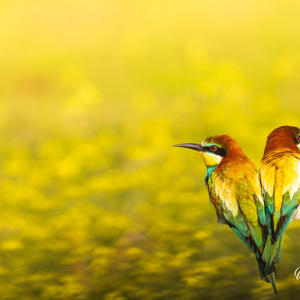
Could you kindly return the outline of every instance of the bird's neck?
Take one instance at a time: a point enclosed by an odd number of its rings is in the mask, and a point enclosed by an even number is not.
[[[211,176],[213,171],[215,170],[218,165],[213,165],[215,166],[207,166],[207,171],[205,177],[205,181],[206,185],[208,184],[208,180],[210,176]]]
[[[279,134],[278,135],[270,136],[269,137],[267,141],[266,148],[265,146],[264,156],[272,152],[280,151],[282,152],[286,150],[290,150],[292,151],[299,152],[299,150],[294,141],[293,137],[291,135],[287,135]]]

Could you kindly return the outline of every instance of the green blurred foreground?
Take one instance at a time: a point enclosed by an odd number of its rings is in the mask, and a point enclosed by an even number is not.
[[[229,229],[218,224],[204,184],[205,167],[195,152],[171,148],[172,143],[200,142],[209,135],[228,133],[236,139],[254,162],[259,164],[267,134],[280,125],[299,125],[300,107],[299,95],[300,77],[299,2],[291,1],[288,6],[278,1],[253,1],[249,3],[234,1],[147,1],[45,1],[1,1],[0,99],[0,299],[109,299],[272,299],[274,295],[270,285],[260,281],[254,257]],[[299,221],[291,225],[285,236],[282,263],[278,265],[278,299],[296,298],[300,291],[300,282],[292,275],[300,263]]]

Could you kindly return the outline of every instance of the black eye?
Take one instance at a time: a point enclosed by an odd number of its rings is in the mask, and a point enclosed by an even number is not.
[[[218,147],[217,149],[217,146],[212,146],[211,145],[210,150],[214,152],[217,151]]]

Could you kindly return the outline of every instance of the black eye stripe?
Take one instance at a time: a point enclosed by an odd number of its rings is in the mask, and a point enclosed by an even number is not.
[[[296,136],[294,139],[294,140],[297,146],[300,142],[300,138],[299,141]]]
[[[211,146],[207,147],[202,147],[203,150],[201,151],[213,153],[220,156],[225,157],[226,157],[227,153],[226,149],[217,147],[217,150],[216,151],[212,151],[211,148]]]

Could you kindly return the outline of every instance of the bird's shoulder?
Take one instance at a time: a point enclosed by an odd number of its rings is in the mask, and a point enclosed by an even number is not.
[[[269,197],[273,197],[275,185],[279,188],[281,189],[281,195],[285,195],[288,191],[291,200],[300,187],[300,153],[293,151],[288,151],[282,152],[278,151],[274,151],[263,158],[259,169],[261,185],[264,193],[267,193]]]
[[[247,159],[236,159],[235,161],[226,163],[222,165],[218,166],[213,174],[214,176],[214,180],[219,179],[219,181],[223,181],[230,182],[231,187],[236,190],[242,190],[251,194],[256,194],[259,196],[261,193],[258,171],[254,163]]]
[[[278,168],[283,167],[286,165],[289,165],[300,162],[300,152],[293,151],[288,149],[277,149],[275,150],[267,153],[262,159],[260,167],[260,171],[265,168],[269,168],[274,167]]]
[[[235,216],[237,215],[240,208],[244,211],[244,206],[251,207],[255,212],[255,202],[262,204],[258,206],[263,206],[263,202],[258,174],[255,165],[250,161],[240,161],[236,163],[224,164],[215,169],[211,177],[211,189],[213,189],[212,194],[216,199],[219,199],[225,210],[228,209]]]

